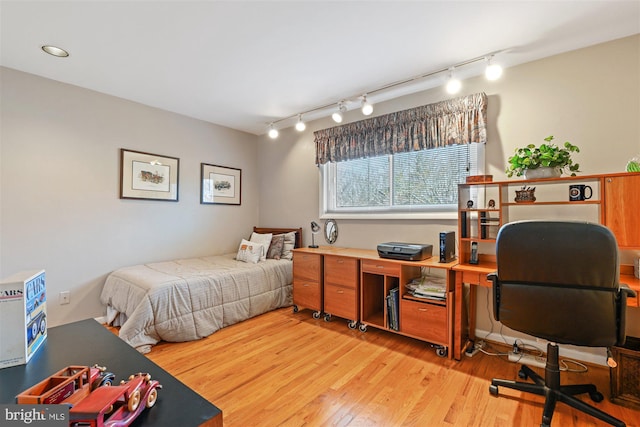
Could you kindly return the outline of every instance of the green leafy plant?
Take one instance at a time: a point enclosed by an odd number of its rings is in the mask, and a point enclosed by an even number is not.
[[[547,142],[537,147],[532,143],[523,148],[517,148],[514,155],[508,159],[509,165],[506,171],[507,177],[518,176],[522,176],[527,169],[536,169],[540,167],[547,167],[556,168],[565,173],[575,176],[575,172],[579,172],[579,164],[573,162],[571,158],[571,154],[580,151],[578,147],[572,144],[568,141],[564,143],[564,149],[552,143],[554,136],[549,136],[543,140]]]

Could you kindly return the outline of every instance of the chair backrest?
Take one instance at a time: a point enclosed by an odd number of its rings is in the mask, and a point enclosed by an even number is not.
[[[504,225],[499,231],[496,244],[497,275],[494,279],[494,316],[506,326],[519,331],[554,342],[586,346],[610,346],[624,343],[624,312],[626,302],[620,291],[618,249],[616,240],[611,231],[602,225],[584,222],[538,221],[520,221]]]

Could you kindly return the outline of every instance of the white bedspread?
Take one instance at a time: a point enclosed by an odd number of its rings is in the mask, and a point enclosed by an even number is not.
[[[107,277],[100,299],[106,305],[109,324],[122,325],[119,334],[122,339],[143,353],[150,351],[151,346],[162,340],[174,342],[196,340],[207,336],[221,328],[280,307],[291,305],[292,285],[292,261],[270,259],[254,264],[236,261],[235,254],[221,255],[132,266],[116,270]]]

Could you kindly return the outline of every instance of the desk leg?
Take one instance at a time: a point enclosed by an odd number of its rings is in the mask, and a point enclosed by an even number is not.
[[[464,291],[463,272],[457,271],[455,275],[454,308],[453,347],[453,356],[455,360],[461,360],[462,353],[466,350],[467,345],[469,345],[469,339],[475,339],[476,309],[476,284],[470,284],[469,289],[469,307],[467,319],[465,318]],[[464,325],[468,323],[468,331]]]
[[[463,273],[461,272],[455,272],[454,308],[453,349],[453,356],[455,360],[461,360],[462,348],[464,338],[463,323],[463,306],[464,300]]]

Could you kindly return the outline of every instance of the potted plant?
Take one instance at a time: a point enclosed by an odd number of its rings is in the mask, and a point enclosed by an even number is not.
[[[562,148],[552,143],[554,136],[549,136],[544,139],[545,143],[537,147],[533,144],[515,150],[515,154],[508,159],[509,165],[506,171],[508,177],[525,175],[524,176],[529,179],[560,176],[563,172],[575,176],[575,172],[579,172],[579,164],[573,162],[570,155],[574,152],[580,152],[579,148],[567,141]]]

